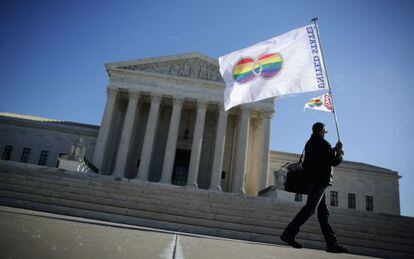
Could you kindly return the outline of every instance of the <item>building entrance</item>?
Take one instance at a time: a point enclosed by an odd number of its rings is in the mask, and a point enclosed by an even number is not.
[[[191,152],[191,150],[177,149],[176,152],[174,168],[172,179],[172,183],[173,185],[177,185],[184,186],[187,182],[189,167]]]

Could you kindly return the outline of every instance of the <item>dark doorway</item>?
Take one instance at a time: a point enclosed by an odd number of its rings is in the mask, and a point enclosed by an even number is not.
[[[177,149],[176,152],[175,161],[172,179],[172,183],[173,185],[177,185],[184,186],[187,182],[189,166],[190,161],[191,151],[189,150]]]

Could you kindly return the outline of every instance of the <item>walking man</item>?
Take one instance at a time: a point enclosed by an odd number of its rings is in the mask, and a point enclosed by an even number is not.
[[[332,166],[338,166],[342,161],[343,150],[342,149],[342,143],[338,142],[334,148],[323,138],[327,132],[323,123],[317,122],[312,126],[312,135],[305,146],[305,157],[303,165],[304,173],[308,180],[308,197],[305,205],[286,228],[280,237],[283,241],[296,248],[302,248],[301,244],[295,241],[295,238],[298,233],[301,226],[317,211],[317,216],[327,247],[327,252],[338,253],[347,253],[347,248],[339,245],[335,233],[328,222],[329,216],[329,211],[326,204],[325,193],[326,188],[332,185]]]

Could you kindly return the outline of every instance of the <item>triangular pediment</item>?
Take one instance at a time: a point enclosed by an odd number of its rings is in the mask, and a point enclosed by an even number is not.
[[[154,73],[195,79],[219,82],[224,82],[220,73],[219,72],[219,66],[216,60],[199,53],[191,53],[179,55],[144,59],[131,61],[112,63],[106,65],[107,69],[112,68]]]

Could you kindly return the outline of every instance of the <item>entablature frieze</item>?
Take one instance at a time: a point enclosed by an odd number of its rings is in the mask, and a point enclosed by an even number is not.
[[[219,82],[204,80],[192,78],[179,77],[177,76],[160,74],[148,72],[127,70],[117,68],[113,68],[108,71],[110,76],[110,79],[114,81],[127,82],[137,84],[158,85],[161,83],[173,85],[176,84],[186,86],[216,90],[224,90],[225,84]]]
[[[181,80],[177,81],[159,80],[151,76],[146,75],[141,77],[136,75],[129,77],[125,77],[125,73],[117,72],[115,76],[111,76],[108,88],[115,88],[119,90],[121,98],[124,94],[123,93],[130,91],[138,91],[145,95],[157,94],[161,95],[165,98],[171,98],[178,95],[184,97],[186,102],[192,102],[196,103],[198,100],[203,99],[213,106],[223,104],[224,100],[224,86],[219,87],[215,86],[211,88],[202,87],[199,82],[194,82],[190,84]],[[270,112],[274,112],[274,103],[273,99],[267,99],[267,100],[259,102],[243,105],[252,112],[252,116],[256,117],[260,113],[263,111]],[[229,114],[236,114],[240,109],[240,105],[239,107],[235,107],[229,110]],[[214,84],[218,83],[212,82]]]

